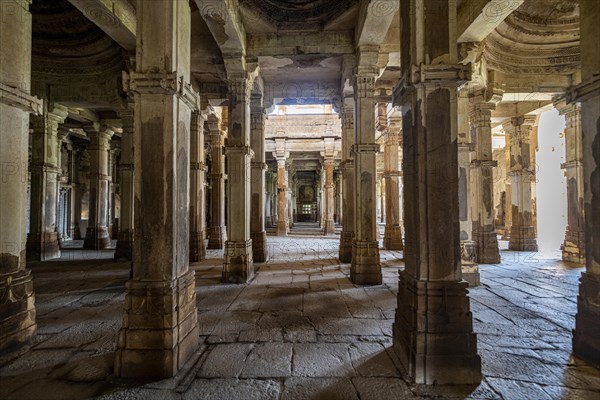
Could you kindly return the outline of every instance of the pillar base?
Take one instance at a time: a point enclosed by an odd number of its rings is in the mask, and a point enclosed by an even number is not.
[[[326,220],[324,226],[323,231],[324,235],[330,235],[335,233],[335,222],[332,220]]]
[[[27,256],[27,260],[44,261],[59,258],[61,254],[60,246],[57,232],[45,232],[41,234],[35,233],[29,233],[27,237],[26,250]]]
[[[206,251],[204,243],[204,232],[190,232],[189,255],[189,262],[196,262],[204,260],[206,257]]]
[[[252,249],[252,239],[245,242],[238,242],[228,241],[225,243],[224,266],[222,277],[222,283],[246,283],[253,278],[254,274],[253,256]]]
[[[252,245],[253,261],[261,263],[268,261],[269,257],[267,242],[267,238],[266,231],[260,232],[251,232]]]
[[[225,242],[227,239],[227,234],[225,226],[219,226],[215,227],[211,227],[208,232],[209,236],[209,240],[208,242],[207,249],[223,249]]]
[[[485,227],[478,230],[473,230],[473,239],[476,244],[476,261],[480,264],[499,264],[501,261],[496,231],[491,227],[485,228]]]
[[[600,289],[600,277],[584,272],[580,279],[579,293],[577,301],[578,304],[575,327],[573,331],[573,352],[575,356],[591,364],[596,368],[600,368],[600,337],[597,332],[600,332],[600,305],[597,300]]]
[[[36,315],[32,276],[30,270],[22,270],[14,273],[4,274],[0,274],[0,292],[2,295],[0,298],[0,353],[5,354],[22,346],[28,343],[35,334],[36,328],[35,316]],[[11,255],[1,254],[0,265],[5,266],[17,263],[19,257]]]
[[[390,226],[386,225],[384,233],[384,243],[383,247],[387,250],[403,250],[403,246],[401,228],[400,226]]]
[[[339,257],[340,261],[344,263],[351,263],[352,259],[352,244],[354,236],[354,233],[350,231],[346,231],[342,230],[340,238]]]
[[[351,279],[354,284],[361,285],[380,285],[382,282],[382,277],[380,261],[379,247],[377,241],[370,242],[354,240],[352,246]]]
[[[84,240],[83,249],[98,250],[109,248],[111,243],[107,227],[88,227],[86,231],[86,235]]]
[[[520,251],[538,251],[538,247],[537,242],[535,236],[535,230],[533,226],[513,226],[511,229],[509,245],[509,250]]]
[[[73,240],[82,240],[81,232],[80,231],[79,224],[75,224],[77,225],[72,225],[69,230],[71,239]]]
[[[401,270],[399,283],[398,304],[393,330],[393,348],[405,370],[415,383],[422,384],[454,385],[461,384],[478,384],[481,380],[481,361],[477,351],[477,341],[473,327],[466,281],[424,281],[416,280],[405,272]]]
[[[115,359],[115,375],[124,378],[161,379],[172,377],[180,370],[197,348],[199,335],[197,318],[195,284],[195,272],[191,270],[184,275],[171,281],[154,282],[150,281],[128,281],[123,323],[119,333],[118,348]]]
[[[585,236],[583,232],[573,232],[567,231],[565,237],[565,242],[561,245],[562,255],[562,260],[570,262],[585,265],[586,262],[585,257]]]
[[[478,286],[480,283],[480,275],[478,265],[476,261],[476,242],[468,240],[464,240],[460,242],[461,248],[461,270],[463,279],[468,282],[469,286]]]
[[[114,259],[118,261],[132,261],[133,236],[133,230],[120,231],[118,236],[116,247]]]

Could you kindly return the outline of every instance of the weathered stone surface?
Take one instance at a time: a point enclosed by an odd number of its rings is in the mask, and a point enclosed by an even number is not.
[[[254,346],[247,358],[241,374],[241,378],[253,378],[286,377],[291,375],[292,343],[274,343],[272,344],[259,344]]]
[[[210,400],[233,399],[264,400],[275,400],[279,399],[280,393],[280,383],[274,380],[261,380],[247,379],[243,380],[229,379],[213,379],[209,380],[203,379],[197,379],[192,384],[189,390],[183,396],[183,400],[203,399]]]
[[[205,378],[217,378],[221,377],[230,378],[236,378],[240,375],[247,357],[253,347],[251,344],[233,343],[229,344],[218,344],[211,350],[198,373],[198,377]]]
[[[315,377],[325,377],[338,376],[343,377],[354,376],[355,372],[351,365],[348,345],[340,343],[317,344],[301,343],[296,343],[293,348],[294,356],[293,354],[292,376]]]
[[[313,399],[318,400],[358,400],[359,398],[353,385],[349,379],[337,379],[333,378],[317,379],[290,377],[284,383],[284,390],[282,394],[283,398],[291,400]]]

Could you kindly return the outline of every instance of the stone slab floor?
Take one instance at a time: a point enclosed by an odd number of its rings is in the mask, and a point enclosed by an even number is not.
[[[403,268],[400,252],[382,252],[384,284],[376,287],[357,287],[349,281],[349,266],[337,262],[338,238],[269,237],[272,261],[260,265],[255,279],[248,285],[224,285],[219,283],[222,253],[208,250],[208,260],[193,265],[196,271],[201,347],[181,373],[173,379],[146,383],[118,380],[111,376],[117,332],[120,326],[125,283],[129,275],[128,264],[112,262],[112,251],[89,252],[73,249],[64,251],[60,261],[33,264],[38,318],[38,333],[31,347],[15,354],[0,356],[0,399],[78,399],[96,397],[103,399],[324,399],[351,399],[372,400],[426,398],[518,399],[600,399],[600,372],[571,358],[571,330],[574,324],[578,280],[582,270],[535,254],[503,251],[503,264],[481,266],[481,286],[471,290],[472,306],[485,379],[477,388],[431,388],[407,384],[396,366],[397,361],[391,350],[391,331],[396,303],[398,269]]]

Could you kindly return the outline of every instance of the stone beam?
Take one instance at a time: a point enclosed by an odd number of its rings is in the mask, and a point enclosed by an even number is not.
[[[236,54],[246,55],[246,33],[237,8],[227,6],[230,2],[226,0],[195,0],[201,15],[205,21],[215,40],[222,52],[224,57],[228,55]]]
[[[470,0],[463,1],[457,11],[457,27],[458,43],[469,42],[479,42],[484,39],[498,26],[516,9],[525,1],[523,0],[513,0],[509,1],[503,0]]]
[[[291,153],[297,152],[301,153],[312,152],[318,153],[326,151],[325,143],[322,139],[306,140],[293,140],[285,140],[285,151]],[[276,139],[267,139],[265,142],[265,153],[273,153],[277,151],[276,143]],[[334,143],[333,151],[337,154],[340,154],[342,148],[340,139],[336,139]],[[321,158],[315,155],[315,159],[319,159]]]
[[[136,29],[137,21],[134,7],[126,0],[69,0],[69,2],[85,15],[87,18],[101,29],[116,42],[126,50],[133,51],[136,49]]]
[[[292,56],[300,54],[328,54],[333,55],[354,54],[354,40],[350,31],[329,31],[327,32],[304,32],[282,33],[268,33],[252,35],[252,37],[248,38],[247,51],[248,55],[259,57],[262,56]]]
[[[357,48],[364,45],[379,45],[383,43],[385,39],[394,17],[398,10],[400,3],[396,0],[373,0],[362,2],[357,23],[357,28],[355,32],[355,44]]]

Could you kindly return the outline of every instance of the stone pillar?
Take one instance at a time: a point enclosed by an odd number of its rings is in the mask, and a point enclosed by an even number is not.
[[[115,375],[124,378],[158,379],[172,377],[181,369],[198,347],[198,330],[194,271],[189,269],[189,158],[191,110],[197,108],[198,100],[190,85],[190,8],[188,0],[169,1],[141,1],[137,3],[137,22],[137,39],[136,71],[129,76],[128,84],[135,96],[135,135],[134,140],[135,218],[132,278],[127,284],[123,321],[119,336],[115,362]]]
[[[80,156],[83,149],[79,148],[73,147],[70,169],[71,181],[71,206],[69,234],[72,240],[81,240],[80,222],[81,218],[81,197],[80,164]]]
[[[399,150],[400,138],[402,126],[401,115],[397,115],[393,109],[388,115],[385,141],[384,154],[384,166],[385,194],[385,219],[384,248],[388,250],[402,250],[403,248],[401,225],[400,204],[400,185],[401,173],[399,170]]]
[[[403,161],[405,229],[405,270],[400,272],[398,302],[393,331],[393,346],[398,357],[411,379],[420,384],[473,384],[481,381],[481,363],[477,351],[477,342],[473,327],[466,281],[462,280],[460,249],[459,208],[458,204],[457,87],[469,79],[469,69],[457,63],[456,24],[456,3],[427,0],[417,0],[409,2],[400,2],[400,16],[404,25],[401,35],[402,78],[394,91],[395,105],[402,106],[403,136]],[[429,64],[430,60],[444,60],[446,64],[439,63]],[[435,34],[429,34],[432,26],[436,27]]]
[[[355,202],[354,179],[354,163],[352,149],[354,142],[354,99],[347,97],[342,114],[342,161],[340,167],[342,174],[342,193],[343,203],[342,207],[343,211],[342,230],[340,239],[339,258],[342,263],[349,263],[352,261],[352,243],[354,238],[355,224],[355,217],[354,206]]]
[[[0,301],[0,353],[5,354],[29,341],[35,333],[36,329],[33,285],[31,272],[26,267],[26,232],[28,165],[29,113],[42,114],[42,102],[30,94],[31,48],[31,15],[28,8],[30,1],[13,0],[2,3],[2,16],[0,20],[0,35],[2,42],[0,49],[0,147],[0,286],[0,293],[4,293]]]
[[[354,148],[355,184],[355,234],[352,250],[351,279],[355,284],[364,285],[379,285],[382,281],[379,248],[377,237],[376,190],[377,177],[376,156],[379,151],[380,147],[375,141],[375,80],[379,69],[375,67],[378,56],[378,47],[363,47],[359,51],[359,60],[354,83],[355,103],[355,143]]]
[[[343,216],[342,201],[343,195],[341,179],[341,174],[339,168],[336,170],[335,181],[335,190],[336,194],[335,201],[335,220],[336,224],[342,224]]]
[[[30,168],[31,176],[30,225],[30,230],[27,239],[27,256],[29,260],[44,261],[60,257],[60,249],[57,228],[57,212],[59,191],[58,182],[58,177],[61,172],[59,162],[60,142],[58,138],[58,132],[59,124],[63,123],[67,116],[67,108],[60,105],[48,105],[45,109],[43,115],[32,117],[33,130],[32,151],[32,156]]]
[[[91,164],[88,176],[90,189],[89,198],[89,223],[83,245],[84,249],[94,249],[92,250],[104,249],[110,246],[110,238],[108,230],[109,183],[109,158],[110,141],[114,132],[104,125],[97,123],[84,127],[91,141],[88,149]]]
[[[287,216],[287,196],[286,161],[285,157],[277,157],[277,233],[276,231],[277,236],[287,236],[288,230],[288,224],[286,220]]]
[[[505,169],[506,173],[503,178],[505,182],[505,222],[504,231],[502,237],[503,240],[509,240],[510,236],[510,232],[512,224],[512,208],[511,204],[512,194],[512,190],[510,172],[510,154],[511,138],[510,131],[505,131],[505,145],[504,149],[505,161]]]
[[[133,147],[134,139],[134,116],[133,103],[129,108],[121,111],[122,124],[121,151],[121,156],[120,163],[118,167],[121,197],[121,204],[119,220],[120,228],[115,251],[115,260],[132,260],[132,255],[134,231],[134,151]]]
[[[561,100],[555,106],[566,119],[566,128],[564,134],[565,136],[566,162],[561,166],[565,171],[567,183],[567,228],[565,234],[565,241],[561,247],[563,260],[580,264],[585,264],[585,237],[583,204],[584,200],[583,173],[583,157],[581,115],[581,106],[577,103],[567,105],[565,101]]]
[[[569,93],[570,102],[577,101],[581,102],[581,117],[583,136],[583,169],[586,252],[586,270],[582,275],[580,282],[577,310],[573,340],[573,351],[576,356],[587,361],[596,367],[600,367],[600,304],[597,297],[600,292],[600,223],[600,153],[600,54],[597,50],[597,46],[600,41],[600,30],[598,30],[598,21],[600,17],[600,9],[596,0],[580,0],[580,26],[582,61],[582,83]]]
[[[227,184],[227,227],[228,239],[225,244],[224,259],[224,267],[222,277],[223,283],[247,283],[254,275],[252,244],[250,233],[251,193],[251,160],[254,154],[250,146],[250,95],[252,87],[252,81],[246,73],[241,76],[229,77],[229,133],[226,151],[228,159]]]
[[[500,264],[500,255],[496,231],[494,224],[494,205],[493,194],[494,168],[497,164],[492,157],[492,139],[491,114],[495,107],[495,102],[485,102],[486,93],[477,93],[471,97],[472,106],[470,113],[470,119],[475,145],[475,154],[472,163],[474,202],[473,207],[473,238],[476,244],[477,262],[481,264]],[[500,92],[493,97],[496,102],[502,98]]]
[[[503,124],[504,129],[510,136],[510,161],[511,197],[512,223],[510,232],[509,249],[517,251],[538,251],[533,223],[532,194],[532,180],[534,176],[534,167],[531,163],[530,140],[530,134],[537,117],[530,115],[512,118]]]
[[[208,123],[211,146],[211,169],[209,176],[211,183],[211,224],[208,234],[209,238],[207,248],[210,249],[223,249],[225,241],[227,240],[227,233],[225,225],[225,181],[226,177],[225,172],[224,139],[224,133],[220,125],[219,120],[210,116]]]
[[[253,258],[255,262],[266,262],[269,258],[267,243],[267,237],[265,227],[265,215],[266,211],[265,200],[265,173],[267,167],[264,148],[265,144],[265,114],[261,102],[262,98],[253,99],[251,118],[251,142],[255,157],[251,165],[252,169],[251,190],[252,194],[251,205],[251,231]]]
[[[326,155],[324,160],[325,174],[325,191],[324,222],[324,226],[323,231],[324,235],[332,234],[335,232],[334,209],[334,184],[333,180],[334,158]]]
[[[204,150],[204,125],[206,118],[199,109],[192,113],[191,120],[190,143],[190,216],[189,220],[190,226],[190,237],[189,262],[197,262],[205,259],[206,255],[206,250],[204,241],[205,233],[204,211],[205,207],[204,185],[205,177]]]

